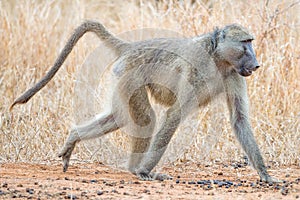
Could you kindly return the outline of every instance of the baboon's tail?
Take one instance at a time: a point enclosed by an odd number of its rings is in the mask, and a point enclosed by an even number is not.
[[[62,51],[56,60],[53,66],[41,80],[31,88],[24,93],[23,95],[16,99],[10,107],[10,111],[17,104],[23,104],[29,101],[31,98],[33,96],[49,82],[60,68],[71,51],[81,37],[87,32],[93,32],[110,47],[118,54],[119,54],[127,48],[128,45],[129,44],[114,36],[109,32],[106,29],[103,25],[97,22],[91,21],[86,21],[77,28],[75,30],[71,37],[70,37]]]

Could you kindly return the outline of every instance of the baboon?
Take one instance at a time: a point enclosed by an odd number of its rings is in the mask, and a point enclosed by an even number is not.
[[[253,166],[257,171],[262,181],[270,182],[277,181],[268,174],[258,146],[253,135],[249,120],[247,91],[245,77],[250,76],[259,66],[252,44],[253,37],[248,30],[238,24],[232,24],[220,29],[216,28],[213,32],[190,38],[160,38],[128,43],[114,36],[100,23],[92,21],[86,21],[77,27],[48,73],[35,85],[14,101],[10,108],[11,109],[17,104],[24,104],[50,81],[59,69],[79,39],[87,32],[93,32],[110,48],[117,54],[118,58],[111,70],[119,80],[113,96],[111,111],[85,124],[72,129],[59,156],[63,161],[63,171],[65,172],[68,168],[71,154],[77,142],[83,140],[96,138],[126,126],[130,122],[133,128],[129,128],[134,132],[131,136],[132,155],[129,162],[129,170],[142,180],[165,179],[172,178],[167,175],[152,172],[153,168],[157,165],[173,135],[182,120],[191,112],[197,108],[208,103],[220,94],[225,93],[229,111],[232,127],[237,138]],[[166,118],[157,133],[153,135],[154,126],[156,122],[155,113],[148,99],[152,98],[157,102],[167,107]]]

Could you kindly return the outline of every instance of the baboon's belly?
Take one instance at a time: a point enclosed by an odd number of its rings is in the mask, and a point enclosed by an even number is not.
[[[154,84],[151,84],[147,85],[147,87],[149,90],[151,94],[151,98],[152,96],[158,104],[159,103],[166,106],[171,106],[175,103],[176,99],[177,99],[175,94],[169,89],[161,85],[152,83]]]

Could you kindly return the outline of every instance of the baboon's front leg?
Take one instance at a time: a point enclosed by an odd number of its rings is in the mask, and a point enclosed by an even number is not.
[[[268,182],[272,182],[276,180],[271,178],[267,171],[262,157],[258,146],[255,140],[254,136],[252,132],[248,114],[248,100],[246,88],[246,83],[243,77],[241,77],[237,74],[225,80],[225,87],[227,94],[227,101],[230,114],[230,118],[232,126],[236,136],[240,143],[243,149],[247,155],[254,168],[256,169],[261,179],[262,180]]]
[[[140,87],[139,89],[135,90],[129,100],[129,110],[130,116],[134,124],[130,127],[132,134],[130,138],[130,142],[132,146],[131,150],[131,154],[129,162],[129,171],[135,174],[135,172],[148,149],[150,144],[156,121],[155,113],[150,104],[145,87]]]
[[[63,171],[66,172],[68,168],[69,164],[69,161],[73,150],[74,150],[76,143],[82,140],[85,140],[94,138],[99,137],[105,134],[113,131],[118,129],[119,127],[117,123],[115,121],[113,114],[109,114],[97,118],[93,120],[85,125],[79,126],[72,129],[59,156],[60,157],[62,157],[63,163]]]
[[[176,104],[174,106],[167,111],[167,114],[166,119],[162,126],[160,130],[155,136],[151,144],[147,153],[143,159],[139,168],[136,172],[137,175],[140,179],[145,180],[161,179],[170,178],[169,176],[160,174],[150,173],[151,171],[157,164],[161,158],[167,147],[169,143],[181,120],[181,113],[180,106]]]

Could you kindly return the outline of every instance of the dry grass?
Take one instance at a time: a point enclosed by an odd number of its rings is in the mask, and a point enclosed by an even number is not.
[[[73,120],[71,100],[74,94],[74,85],[75,75],[84,59],[100,42],[91,34],[84,37],[71,54],[60,72],[46,88],[40,92],[27,104],[23,106],[18,106],[9,114],[8,108],[15,98],[37,81],[53,63],[73,29],[85,19],[95,19],[103,24],[115,33],[119,33],[145,27],[170,29],[188,36],[192,36],[210,31],[216,26],[223,26],[230,23],[239,23],[250,29],[256,37],[255,48],[262,67],[251,77],[247,78],[251,105],[251,118],[256,137],[267,162],[274,161],[280,165],[299,164],[300,146],[300,43],[300,2],[258,1],[249,5],[239,0],[210,3],[215,1],[197,2],[193,5],[175,1],[155,3],[148,1],[119,1],[111,2],[91,0],[65,1],[11,1],[0,1],[0,56],[0,113],[0,161],[36,161],[57,159],[56,156],[67,135],[68,130]],[[202,121],[195,127],[190,127],[191,123],[184,124],[185,130],[195,130],[199,132],[192,142],[192,148],[185,154],[183,159],[190,159],[201,162],[205,161],[209,162],[215,159],[232,160],[240,159],[243,154],[232,133],[229,125],[226,108],[222,101],[216,101],[208,108],[202,109],[197,119]],[[74,158],[89,160],[91,154],[83,143],[75,151]],[[97,159],[94,155],[91,160]]]

